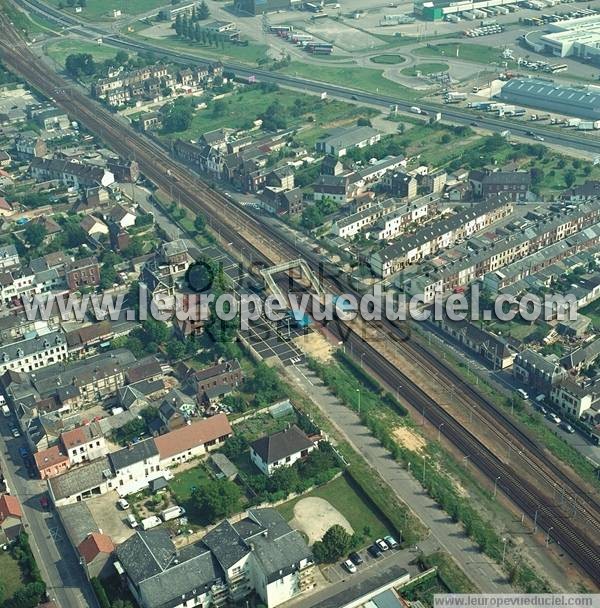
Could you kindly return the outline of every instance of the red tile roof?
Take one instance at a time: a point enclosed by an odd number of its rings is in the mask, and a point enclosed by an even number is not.
[[[34,453],[34,458],[37,467],[40,472],[44,469],[68,461],[68,456],[62,452],[59,446],[56,445],[44,450]]]
[[[61,433],[61,440],[66,449],[69,449],[75,447],[80,446],[88,442],[89,432],[86,426],[80,426],[68,431]]]
[[[79,553],[84,560],[86,564],[90,563],[101,553],[109,554],[114,551],[115,547],[110,537],[104,534],[98,532],[94,532],[90,534],[79,544],[78,549]]]
[[[5,494],[0,497],[0,521],[4,521],[8,517],[15,517],[19,519],[23,517],[23,513],[20,504],[18,500],[15,496]]]
[[[226,415],[222,413],[209,418],[204,419],[185,426],[155,438],[155,442],[159,452],[161,459],[168,458],[232,433],[232,430]]]

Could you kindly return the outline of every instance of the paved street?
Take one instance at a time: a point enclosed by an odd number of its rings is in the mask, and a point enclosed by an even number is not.
[[[419,482],[390,457],[388,452],[360,421],[358,415],[340,403],[328,390],[315,375],[304,366],[292,366],[285,368],[289,375],[322,409],[354,447],[387,482],[407,505],[417,514],[431,531],[432,538],[427,541],[427,547],[432,550],[440,548],[450,553],[482,592],[493,593],[510,593],[512,589],[497,565],[479,551],[478,547],[467,537],[461,525],[453,522],[439,506],[425,494]]]
[[[23,507],[25,524],[34,556],[48,587],[49,596],[55,599],[61,608],[78,608],[85,607],[96,608],[98,604],[74,550],[68,540],[58,517],[52,509],[45,511],[40,504],[40,499],[46,489],[46,482],[36,479],[29,479],[23,460],[19,453],[19,447],[26,445],[24,438],[13,439],[10,433],[10,423],[16,421],[12,418],[1,417],[0,422],[2,452],[0,459],[4,475],[12,494],[18,496]]]

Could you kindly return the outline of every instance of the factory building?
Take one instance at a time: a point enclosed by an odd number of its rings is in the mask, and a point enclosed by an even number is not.
[[[415,15],[427,21],[437,21],[442,20],[448,15],[460,13],[477,9],[486,8],[503,5],[515,4],[515,0],[466,0],[462,1],[448,0],[414,0],[413,6]]]
[[[294,1],[292,0],[234,0],[234,6],[236,11],[252,15],[259,15],[271,12],[290,9],[293,4],[299,5],[300,4],[299,0]]]
[[[548,24],[549,33],[539,37],[543,52],[559,57],[574,57],[595,63],[600,65],[600,15],[592,15]]]
[[[502,100],[512,104],[516,104],[556,113],[595,121],[600,119],[600,90],[596,91],[580,88],[559,86],[549,81],[533,79],[510,79],[502,88],[498,96]]]

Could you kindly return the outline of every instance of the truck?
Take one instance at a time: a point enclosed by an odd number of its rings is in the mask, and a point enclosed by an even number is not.
[[[463,101],[467,99],[467,94],[463,92],[462,92],[451,91],[446,94],[446,101],[449,103],[460,101]]]
[[[161,518],[155,515],[154,515],[141,520],[141,526],[143,530],[148,530],[155,527],[159,526],[162,522]]]
[[[592,130],[599,129],[600,127],[600,121],[581,121],[577,127],[578,130]]]
[[[510,130],[504,130],[500,132],[500,135],[505,138],[508,138],[511,134]]]
[[[415,114],[422,114],[423,112],[420,107],[415,106],[411,106],[413,107],[410,107],[409,111]]]
[[[185,509],[180,506],[176,505],[166,509],[161,512],[161,519],[165,522],[178,518],[185,515]]]
[[[569,127],[578,127],[581,122],[581,119],[577,118],[568,118],[566,122],[566,126]]]

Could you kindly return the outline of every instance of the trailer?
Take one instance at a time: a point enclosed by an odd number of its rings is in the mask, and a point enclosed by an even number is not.
[[[600,121],[581,121],[577,127],[578,130],[595,130],[600,129]]]
[[[446,94],[446,102],[449,103],[463,101],[467,99],[467,94],[463,92],[462,92],[451,91]]]
[[[454,14],[449,14],[445,17],[447,21],[453,23],[457,23],[461,21],[460,17],[458,15]]]
[[[470,20],[470,21],[475,20],[475,16],[472,12],[468,11],[463,11],[462,13],[462,17],[465,19]]]

